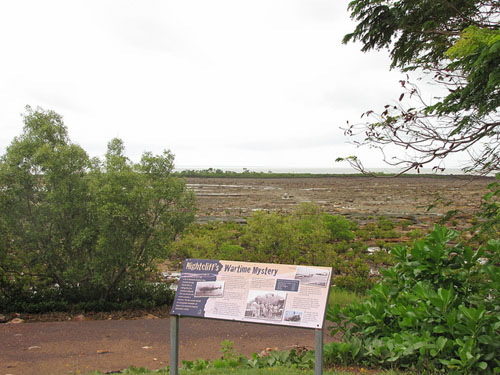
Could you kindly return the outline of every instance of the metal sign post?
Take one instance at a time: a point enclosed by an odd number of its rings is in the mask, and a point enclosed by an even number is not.
[[[316,329],[315,332],[315,375],[322,375],[323,373],[323,330],[321,329]]]
[[[179,365],[178,361],[179,357],[179,321],[180,319],[178,315],[171,315],[170,318],[170,375],[178,375],[178,371]]]

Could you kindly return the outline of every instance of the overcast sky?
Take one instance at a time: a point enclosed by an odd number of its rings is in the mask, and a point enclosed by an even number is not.
[[[341,38],[353,29],[347,8],[348,0],[160,0],[124,1],[15,0],[1,2],[0,9],[0,155],[22,129],[22,114],[26,105],[54,110],[63,116],[72,141],[79,144],[92,156],[103,156],[109,141],[116,136],[124,140],[128,157],[136,161],[144,151],[160,152],[168,148],[175,154],[177,166],[223,166],[303,168],[339,168],[334,158],[358,153],[339,128],[348,121],[357,123],[363,110],[376,109],[398,97],[400,72],[389,70],[389,61],[386,51],[363,54],[355,44],[342,45]],[[365,164],[382,167],[375,155],[369,155]]]

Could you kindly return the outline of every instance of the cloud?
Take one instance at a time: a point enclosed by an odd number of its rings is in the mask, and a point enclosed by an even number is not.
[[[108,141],[115,137],[122,138],[132,159],[137,160],[143,151],[159,152],[169,148],[176,154],[178,163],[224,165],[238,163],[249,165],[332,165],[336,153],[349,147],[339,126],[347,120],[358,119],[362,112],[383,103],[399,90],[395,73],[388,72],[388,62],[383,53],[362,54],[356,45],[345,46],[340,43],[343,35],[353,29],[346,10],[348,1],[312,0],[195,0],[175,1],[89,0],[84,2],[19,0],[0,4],[0,33],[10,36],[2,43],[4,59],[0,60],[0,95],[1,151],[23,129],[20,114],[26,104],[55,110],[63,115],[71,137],[92,155],[104,155]]]

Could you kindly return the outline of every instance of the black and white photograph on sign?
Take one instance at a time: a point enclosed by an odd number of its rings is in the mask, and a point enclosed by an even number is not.
[[[296,271],[295,278],[296,280],[300,280],[301,284],[304,284],[317,286],[326,287],[328,282],[329,275],[329,271],[314,268],[298,266]]]
[[[285,310],[285,315],[284,320],[290,322],[300,322],[302,317],[302,312],[296,311],[287,310],[286,312]]]
[[[255,290],[249,292],[245,313],[245,317],[248,318],[268,320],[274,320],[272,321],[282,320],[283,316],[285,303],[287,294],[283,292]]]
[[[222,297],[224,292],[224,281],[209,281],[207,282],[198,282],[196,286],[195,293],[195,297]]]

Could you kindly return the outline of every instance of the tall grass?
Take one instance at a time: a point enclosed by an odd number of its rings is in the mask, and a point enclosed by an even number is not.
[[[353,304],[355,302],[361,302],[365,297],[365,296],[357,293],[340,288],[336,287],[332,287],[330,291],[329,300],[329,305],[333,307],[333,305],[339,305],[342,307]]]

